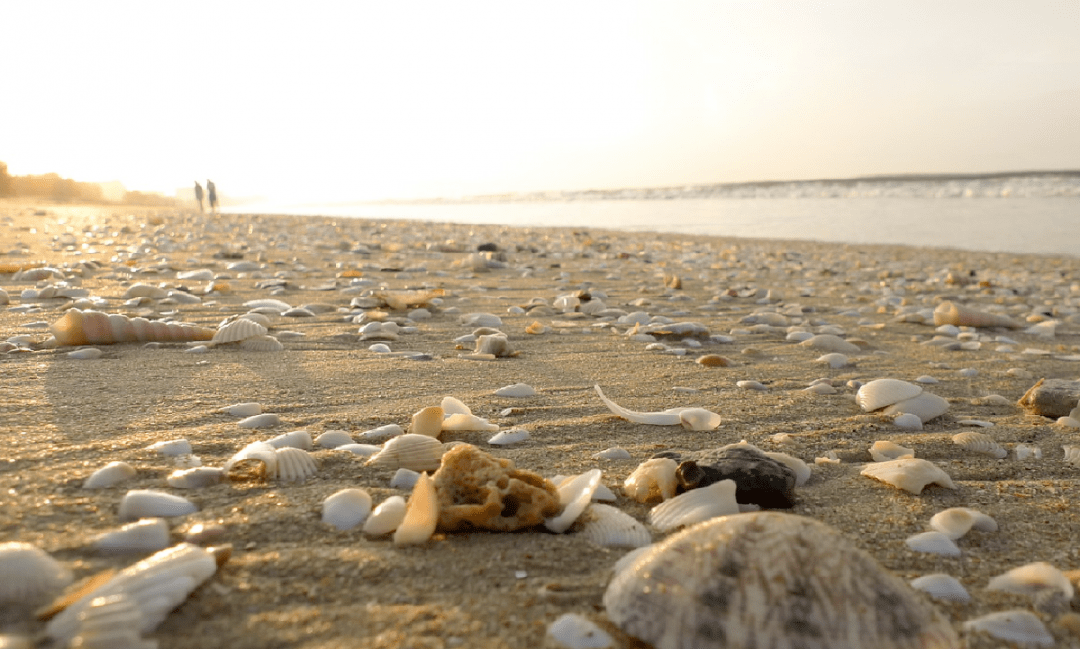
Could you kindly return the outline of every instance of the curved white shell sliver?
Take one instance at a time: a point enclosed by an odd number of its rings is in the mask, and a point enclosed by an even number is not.
[[[403,497],[395,495],[388,498],[375,508],[364,523],[362,529],[363,533],[372,536],[381,536],[395,531],[404,519],[406,512],[406,502]]]
[[[563,506],[562,512],[556,516],[545,520],[545,527],[550,531],[557,533],[565,532],[577,519],[589,504],[595,491],[600,483],[602,473],[600,469],[593,469],[566,481],[558,487],[560,502]]]
[[[644,412],[632,411],[620,406],[606,397],[599,385],[594,385],[594,389],[599,397],[612,413],[627,420],[635,423],[655,425],[680,425],[693,430],[711,430],[720,425],[720,416],[699,408],[675,408],[657,412]],[[687,411],[691,411],[684,422],[682,414]]]

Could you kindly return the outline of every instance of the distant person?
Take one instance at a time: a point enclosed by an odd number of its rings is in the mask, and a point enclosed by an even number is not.
[[[215,183],[207,179],[207,193],[209,206],[212,213],[216,213],[218,205],[218,202]]]
[[[196,180],[194,189],[195,195],[199,205],[200,212],[204,212],[203,203],[203,187]]]

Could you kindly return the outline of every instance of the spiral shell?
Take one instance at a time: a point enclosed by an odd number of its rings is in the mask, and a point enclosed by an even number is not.
[[[60,346],[91,345],[130,342],[182,342],[211,340],[214,335],[214,330],[185,323],[167,323],[159,321],[151,321],[141,317],[129,318],[120,314],[108,314],[93,310],[83,310],[71,308],[49,328]]]

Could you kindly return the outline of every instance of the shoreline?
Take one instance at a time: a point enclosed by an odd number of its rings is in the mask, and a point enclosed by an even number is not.
[[[1078,443],[1080,433],[1024,411],[1015,402],[1040,378],[1078,378],[1080,363],[1067,359],[1080,351],[1080,260],[1063,256],[626,232],[581,228],[528,228],[407,221],[225,214],[217,217],[153,208],[48,205],[45,217],[0,202],[0,228],[7,246],[0,263],[37,258],[59,267],[94,258],[101,267],[68,274],[73,284],[104,300],[103,311],[171,317],[210,328],[247,310],[242,303],[262,297],[323,309],[310,317],[274,318],[270,333],[284,338],[280,353],[220,348],[189,355],[182,345],[101,344],[102,358],[76,361],[62,349],[0,354],[0,442],[7,464],[0,474],[0,490],[9,495],[0,522],[1,538],[40,545],[80,577],[142,557],[103,556],[88,547],[93,535],[117,528],[116,506],[127,489],[161,489],[173,466],[146,446],[185,437],[206,466],[220,466],[245,444],[290,431],[346,430],[353,437],[387,423],[407,427],[411,414],[452,395],[503,429],[526,428],[530,439],[501,449],[487,444],[490,432],[446,432],[442,441],[464,441],[548,478],[600,468],[621,510],[644,522],[650,507],[622,496],[621,483],[640,462],[663,450],[695,452],[746,440],[768,451],[784,451],[812,465],[792,512],[828,523],[903,578],[947,571],[969,588],[971,603],[936,603],[958,631],[964,621],[998,610],[1033,607],[1029,597],[985,590],[989,578],[1029,562],[1046,561],[1064,571],[1080,569],[1071,504],[1080,493],[1080,469],[1064,461],[1061,446]],[[376,504],[403,491],[389,486],[393,471],[371,467],[342,452],[314,450],[318,472],[302,484],[216,485],[184,493],[200,510],[171,524],[175,541],[196,521],[220,524],[233,558],[152,634],[162,648],[203,646],[210,636],[229,646],[534,647],[543,644],[546,627],[564,613],[581,613],[632,647],[607,619],[600,600],[621,550],[598,547],[570,533],[442,533],[417,548],[336,530],[320,522],[321,501],[343,487],[364,487]],[[1054,338],[992,329],[1018,342],[1010,352],[991,339],[976,350],[952,351],[928,344],[935,327],[896,319],[904,307],[932,307],[945,298],[1005,310],[1019,318],[1056,308]],[[372,286],[393,290],[444,290],[443,302],[390,345],[394,351],[428,355],[429,361],[375,353],[348,320],[350,301]],[[602,317],[554,311],[555,298],[581,290],[598,292],[609,307],[698,322],[732,341],[662,341],[668,349],[651,349]],[[913,432],[857,407],[849,382],[888,377],[911,381],[925,374],[939,381],[925,388],[949,401],[949,412]],[[895,441],[943,467],[958,487],[910,494],[858,474],[877,440]],[[999,532],[974,532],[960,540],[961,557],[915,553],[903,543],[942,508],[975,507],[997,520]],[[11,304],[0,307],[0,341],[21,333],[44,338],[43,324],[58,319],[67,300],[22,300],[21,291],[39,286],[0,274]],[[642,412],[694,405],[720,414],[724,422],[710,433],[631,423],[610,414],[592,391],[596,383],[618,404]],[[468,361],[453,340],[472,331],[459,317],[471,313],[495,313],[518,357]],[[851,365],[834,369],[815,360],[822,354],[785,340],[790,327],[819,328],[830,324],[866,344]],[[196,292],[212,281],[178,279],[176,274],[206,268],[230,288],[197,302],[124,306],[124,291],[137,281]],[[951,441],[967,418],[993,423],[985,431],[1011,453],[1002,460],[966,453]],[[255,400],[284,421],[272,430],[243,430],[220,408]],[[93,470],[115,459],[132,463],[139,475],[121,486],[91,492],[80,485]],[[1039,614],[1061,646],[1080,642],[1072,617]],[[532,385],[539,396],[519,399],[493,396],[494,389],[520,382]],[[756,326],[745,318],[764,309],[788,314],[786,326]],[[40,625],[5,614],[2,632],[34,633]],[[630,460],[596,460],[591,456],[613,445],[629,450]],[[1020,443],[1042,448],[1042,460],[1017,460],[1013,452]],[[482,267],[472,254],[491,242],[503,253]],[[706,367],[693,361],[706,352],[730,359],[728,367]],[[823,377],[838,391],[824,396],[803,390]],[[972,635],[969,647],[1001,646],[984,635]],[[228,271],[237,260],[257,263],[254,271]],[[736,381],[759,381],[766,390],[741,390]],[[518,313],[536,297],[549,309]],[[534,320],[549,328],[545,334],[524,333]],[[682,289],[665,287],[665,276],[679,276]],[[841,462],[814,464],[832,452]],[[36,302],[40,312],[12,310]]]

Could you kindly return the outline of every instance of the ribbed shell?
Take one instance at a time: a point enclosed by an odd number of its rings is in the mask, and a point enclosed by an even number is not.
[[[301,449],[292,447],[284,447],[276,450],[277,460],[276,464],[277,468],[274,477],[280,481],[287,482],[302,482],[317,472],[316,464],[310,453]]]
[[[591,503],[579,518],[580,530],[578,534],[593,543],[602,547],[633,548],[643,547],[652,543],[652,535],[644,525],[625,512],[613,506],[596,503]]]
[[[242,341],[257,336],[265,336],[267,333],[267,328],[255,321],[245,318],[239,318],[223,325],[213,334],[211,342],[218,344],[236,342]]]
[[[246,351],[259,352],[274,352],[283,350],[284,346],[276,337],[266,335],[255,336],[242,340],[239,344],[240,348]]]
[[[93,310],[82,310],[71,308],[49,328],[59,345],[91,345],[130,342],[180,342],[210,340],[214,334],[213,330],[184,323],[167,323],[159,321],[150,321],[144,318],[131,318],[118,314],[107,314]]]
[[[722,480],[708,486],[690,490],[656,506],[649,512],[649,523],[658,530],[666,532],[682,527],[687,527],[717,517],[739,513],[739,506],[735,498],[736,486],[734,480]]]
[[[424,435],[410,434],[395,437],[389,440],[383,445],[383,449],[368,460],[367,464],[391,469],[406,468],[416,471],[434,471],[439,467],[444,449],[442,443],[435,438]]]
[[[985,455],[998,459],[1005,458],[1008,454],[1007,450],[998,445],[994,439],[988,435],[984,433],[973,431],[967,431],[952,436],[952,441],[958,446],[969,452]]]
[[[78,633],[69,645],[81,649],[156,649],[157,645],[156,641],[143,639],[139,630],[142,614],[137,605],[128,595],[122,593],[111,596],[95,598],[80,615]]]

